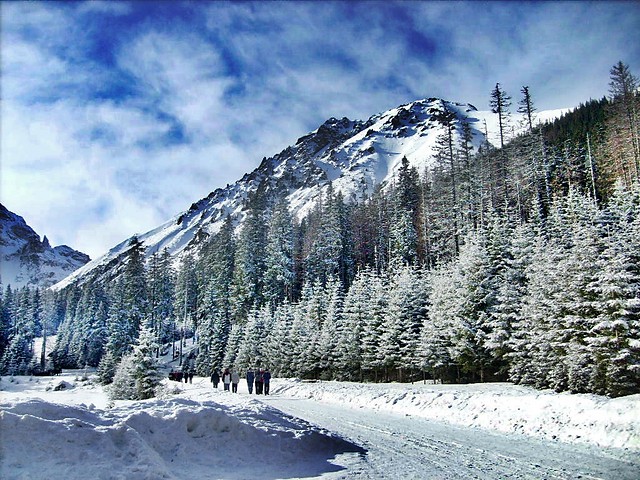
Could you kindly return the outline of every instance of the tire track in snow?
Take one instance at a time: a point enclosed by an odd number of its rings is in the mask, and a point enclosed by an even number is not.
[[[333,432],[367,449],[367,454],[357,462],[352,461],[338,478],[347,480],[369,478],[374,479],[419,479],[423,480],[464,479],[488,480],[497,479],[555,480],[584,479],[615,480],[635,480],[639,477],[640,465],[624,458],[624,452],[608,451],[589,446],[565,444],[516,435],[508,435],[477,429],[460,427],[413,417],[383,413],[333,404],[329,405],[307,400],[273,397],[262,400],[275,407]]]

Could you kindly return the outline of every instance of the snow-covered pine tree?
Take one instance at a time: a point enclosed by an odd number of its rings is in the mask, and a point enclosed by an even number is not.
[[[124,319],[127,325],[128,335],[132,340],[136,340],[146,315],[147,303],[146,269],[145,264],[145,248],[135,235],[129,243],[125,268],[122,276],[123,280],[123,302],[121,315],[124,315]],[[130,348],[134,345],[130,343]]]
[[[415,270],[408,265],[392,265],[390,292],[387,311],[382,327],[380,347],[380,353],[385,367],[392,376],[400,381],[404,381],[405,372],[417,367],[416,354],[426,310],[427,299],[422,295],[423,291],[419,284],[418,276]]]
[[[124,356],[118,366],[114,376],[112,384],[108,387],[108,392],[111,399],[142,400],[155,397],[157,388],[161,382],[162,376],[156,354],[157,346],[153,332],[146,327],[142,327],[136,345],[131,353]]]
[[[532,238],[530,236],[530,230],[522,224],[514,229],[505,218],[493,218],[487,229],[487,238],[488,268],[485,282],[487,294],[487,314],[485,346],[493,357],[497,376],[501,379],[508,369],[508,355],[510,351],[510,342],[514,326],[521,314],[523,296],[526,292],[526,281],[525,270],[529,261]]]
[[[40,314],[38,304],[40,300],[34,299],[35,290],[33,294],[28,287],[23,287],[16,293],[13,313],[14,315],[8,340],[8,344],[0,361],[0,371],[15,375],[28,373],[33,355],[34,340],[36,333],[36,323]]]
[[[198,320],[198,306],[199,286],[195,261],[192,255],[188,254],[183,257],[180,264],[178,274],[175,283],[175,301],[173,309],[176,320],[176,331],[173,336],[174,340],[177,338],[179,342],[177,350],[174,354],[180,355],[182,360],[183,348],[186,343],[186,339],[192,337],[193,333],[197,328]]]
[[[175,281],[175,272],[172,265],[172,259],[166,247],[161,254],[154,253],[149,260],[149,266],[147,274],[148,306],[146,324],[156,336],[159,349],[156,353],[159,357],[160,351],[164,345],[171,342],[174,329],[174,320],[175,292],[176,288]]]
[[[640,318],[640,189],[637,184],[631,192],[619,184],[612,198],[608,209],[609,221],[606,225],[609,234],[604,237],[605,246],[598,263],[598,271],[593,287],[598,297],[598,316],[595,324],[585,338],[594,358],[594,362],[589,391],[614,397],[624,395],[640,393]]]
[[[244,328],[242,337],[239,342],[237,355],[233,364],[236,369],[243,370],[250,368],[264,367],[266,355],[265,346],[265,340],[266,334],[265,327],[265,320],[270,314],[269,307],[267,306],[260,310],[255,309],[250,312],[247,322]]]
[[[261,305],[263,300],[264,280],[267,238],[268,220],[267,216],[268,210],[265,195],[257,191],[249,200],[247,214],[241,228],[237,242],[234,261],[234,273],[231,292],[233,308],[234,322],[245,322],[249,311],[256,306]]]
[[[294,376],[293,360],[294,343],[292,339],[293,314],[294,308],[289,301],[285,301],[275,308],[271,325],[271,330],[266,340],[267,361],[274,375],[281,376]]]
[[[236,361],[237,356],[239,347],[242,341],[244,334],[244,325],[236,323],[232,325],[225,351],[222,368],[227,368],[234,365]]]
[[[562,332],[555,344],[559,355],[563,357],[567,379],[566,388],[575,393],[584,393],[589,391],[589,382],[594,361],[592,353],[586,344],[585,338],[596,322],[597,310],[597,298],[592,286],[597,274],[598,259],[602,246],[595,223],[599,215],[597,207],[593,199],[572,190],[564,200],[565,205],[563,222],[570,233],[570,244],[559,264],[559,279],[560,289],[555,299],[560,312],[557,328]],[[564,380],[553,378],[552,383],[557,390],[562,390]]]
[[[13,322],[15,307],[13,291],[10,284],[6,288],[2,293],[0,303],[0,359],[2,359],[5,351],[7,349],[12,332]]]
[[[325,294],[326,314],[320,330],[318,345],[320,378],[324,379],[341,378],[346,378],[351,365],[349,355],[350,351],[344,343],[351,335],[344,331],[343,307],[344,297],[340,280],[335,277],[329,280],[324,288]]]
[[[453,300],[452,295],[453,294],[450,265],[444,264],[430,271],[428,277],[429,299],[428,311],[425,316],[416,353],[420,369],[429,373],[434,382],[447,380],[449,376],[448,370],[453,364],[450,354],[452,347],[452,325],[447,309]]]
[[[270,221],[267,239],[264,284],[264,292],[265,300],[274,306],[286,299],[292,302],[293,298],[295,280],[294,257],[294,242],[293,219],[290,213],[286,202],[283,200],[276,205]]]
[[[398,173],[398,177],[394,189],[393,196],[394,200],[391,220],[389,230],[389,256],[414,265],[417,261],[418,234],[416,226],[418,222],[418,210],[420,199],[419,177],[415,168],[411,167],[407,158],[403,156]]]
[[[306,282],[312,282],[319,281],[322,286],[332,277],[339,276],[344,269],[344,260],[343,256],[345,247],[342,235],[341,221],[342,197],[335,194],[332,184],[328,183],[325,195],[318,200],[314,209],[308,220],[307,241],[308,246],[305,261]]]
[[[453,338],[450,353],[451,357],[462,370],[478,378],[481,382],[486,380],[486,373],[492,373],[493,363],[493,358],[486,345],[489,328],[488,321],[488,311],[495,303],[494,293],[490,282],[492,272],[483,231],[467,235],[463,248],[458,259],[455,263],[452,275],[453,298],[449,297],[451,304],[449,313],[453,326],[452,334]]]
[[[304,318],[302,319],[306,333],[300,353],[301,353],[300,360],[298,364],[304,377],[318,379],[321,369],[321,361],[322,353],[320,347],[320,334],[327,315],[327,296],[325,287],[326,283],[322,284],[320,279],[316,279],[311,288],[307,290],[308,296],[304,296],[300,303],[304,303]]]
[[[335,368],[338,379],[358,380],[362,378],[361,370],[363,366],[363,347],[365,343],[364,334],[369,332],[365,329],[365,323],[369,315],[373,315],[372,307],[375,300],[370,289],[372,285],[367,282],[372,276],[359,272],[354,279],[350,288],[344,297],[340,321],[336,326],[337,355]],[[368,345],[377,355],[377,348],[379,344],[379,338],[375,338],[375,343]]]

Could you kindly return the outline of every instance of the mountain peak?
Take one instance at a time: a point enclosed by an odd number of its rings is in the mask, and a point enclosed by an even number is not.
[[[366,121],[332,117],[324,122],[315,130],[301,137],[292,145],[272,157],[264,157],[257,168],[233,184],[216,190],[161,226],[138,237],[146,248],[147,256],[166,249],[177,259],[186,253],[198,254],[202,238],[216,233],[229,216],[237,226],[243,222],[250,200],[258,193],[271,202],[285,199],[293,216],[299,220],[305,217],[330,186],[342,194],[347,202],[354,202],[372,193],[377,186],[393,183],[404,156],[420,173],[433,167],[436,155],[437,137],[444,132],[440,117],[445,108],[454,115],[454,136],[459,137],[463,119],[471,128],[473,148],[478,148],[485,140],[485,121],[490,128],[496,123],[491,112],[479,112],[473,105],[453,102],[437,98],[427,98],[414,101],[372,116]],[[79,281],[90,272],[110,277],[117,275],[115,270],[128,249],[128,241],[123,241],[102,257],[87,264],[55,287],[62,288],[72,282]]]
[[[81,266],[91,261],[87,255],[65,246],[52,248],[46,235],[41,242],[40,237],[25,221],[22,217],[10,211],[0,203],[0,278],[3,285],[10,285],[14,288],[19,288],[23,286],[40,287],[48,287],[60,281]]]

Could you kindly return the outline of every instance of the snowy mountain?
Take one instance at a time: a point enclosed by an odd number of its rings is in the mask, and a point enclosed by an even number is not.
[[[446,108],[455,114],[455,135],[459,136],[462,122],[467,121],[471,128],[475,149],[485,140],[486,131],[490,142],[497,141],[497,117],[490,112],[478,111],[474,106],[432,98],[412,102],[371,117],[366,121],[331,118],[315,130],[298,139],[296,143],[270,158],[264,158],[258,168],[225,188],[216,190],[164,224],[146,233],[137,235],[149,255],[166,249],[177,259],[184,253],[197,253],[204,239],[218,231],[228,215],[239,225],[244,218],[248,199],[257,191],[286,197],[290,210],[296,218],[301,219],[307,214],[331,183],[334,189],[342,193],[346,201],[355,201],[372,192],[377,185],[392,183],[404,157],[421,173],[433,165],[437,138],[444,130],[437,117]],[[99,258],[89,263],[54,287],[62,288],[91,274],[110,278],[118,273],[113,268],[119,266],[129,247],[129,238]],[[538,113],[539,121],[558,117],[563,110]],[[522,119],[513,118],[513,134],[522,128]]]
[[[48,287],[63,279],[80,267],[90,261],[90,257],[65,245],[52,248],[46,236],[41,241],[39,236],[25,221],[22,217],[13,213],[0,204],[0,283],[4,286],[10,285],[14,288],[19,288],[23,286],[37,287]]]

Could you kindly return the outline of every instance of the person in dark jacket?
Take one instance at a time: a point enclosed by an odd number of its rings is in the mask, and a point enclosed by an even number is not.
[[[218,388],[218,385],[220,381],[220,376],[216,369],[214,370],[211,376],[211,381],[213,385],[213,388]]]
[[[263,371],[261,370],[256,370],[255,375],[255,386],[256,394],[258,395],[262,394],[263,388],[263,381],[262,377]]]
[[[267,368],[263,373],[263,377],[264,393],[265,395],[269,395],[269,391],[271,374]]]
[[[246,374],[246,378],[248,389],[249,394],[252,394],[253,392],[254,383],[255,375],[253,370],[249,369]]]

